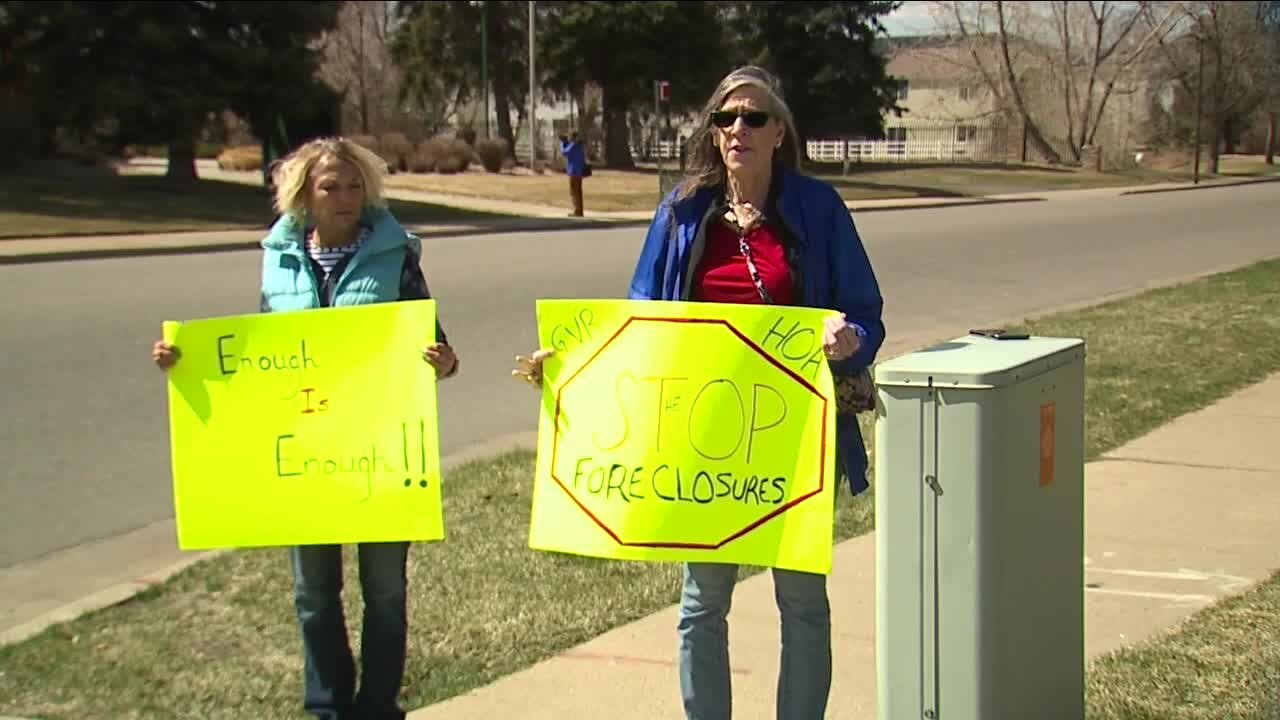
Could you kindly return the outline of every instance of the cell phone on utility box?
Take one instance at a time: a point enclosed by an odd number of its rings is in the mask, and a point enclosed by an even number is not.
[[[1029,335],[1025,333],[1010,332],[1002,328],[997,329],[971,329],[968,334],[986,337],[998,340],[1022,340],[1029,339]]]

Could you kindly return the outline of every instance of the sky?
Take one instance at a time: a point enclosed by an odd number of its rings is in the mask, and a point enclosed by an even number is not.
[[[923,0],[905,1],[901,7],[885,17],[883,23],[890,36],[912,35],[927,34],[932,30],[933,24],[930,12],[929,3]]]

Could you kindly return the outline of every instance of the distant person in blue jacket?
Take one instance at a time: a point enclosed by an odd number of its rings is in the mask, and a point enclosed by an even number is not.
[[[649,228],[630,286],[629,299],[792,305],[832,309],[825,326],[824,351],[838,387],[837,465],[847,476],[854,494],[866,489],[867,458],[855,415],[874,406],[868,370],[884,340],[883,302],[876,278],[845,202],[831,185],[800,173],[800,139],[776,79],[759,67],[749,66],[733,71],[721,81],[702,112],[698,131],[690,139],[688,177],[662,201]],[[684,709],[688,720],[727,720],[732,716],[727,617],[737,576],[736,565],[691,562],[686,564],[679,624],[679,675]],[[779,720],[823,720],[832,676],[830,614],[825,575],[774,569],[775,592],[781,616],[781,660],[775,709]],[[514,374],[541,388],[543,361],[553,353],[541,348],[529,358],[519,357]]]
[[[378,156],[346,138],[323,138],[306,143],[283,160],[274,171],[275,205],[280,216],[264,241],[260,303],[262,312],[281,312],[431,298],[421,267],[421,244],[387,210],[380,181],[386,165]],[[304,709],[320,720],[403,720],[405,714],[398,704],[407,650],[407,619],[406,606],[408,542],[360,543],[357,549],[359,577],[364,608],[358,693],[356,666],[348,640],[341,595],[343,580],[341,545],[310,545],[290,548],[296,613],[304,643]],[[438,322],[435,341],[423,347],[422,356],[441,380],[455,375],[459,361]],[[153,361],[166,370],[180,359],[179,348],[159,341],[153,347]]]
[[[585,147],[579,139],[577,131],[573,131],[567,136],[560,136],[561,152],[566,161],[566,173],[568,177],[573,209],[571,216],[580,217],[584,216],[583,187],[583,179],[588,173],[586,160]]]

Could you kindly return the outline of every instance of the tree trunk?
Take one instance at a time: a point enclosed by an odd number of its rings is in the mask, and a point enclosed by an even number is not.
[[[1050,164],[1058,164],[1062,161],[1060,154],[1047,141],[1034,121],[1032,121],[1024,108],[1019,108],[1025,124],[1028,141],[1046,162]]]
[[[1234,132],[1232,120],[1229,116],[1223,122],[1222,140],[1223,138],[1223,154],[1235,154],[1236,151],[1233,139]]]
[[[1002,3],[996,2],[998,22],[1002,70],[1016,109],[1026,125],[1029,140],[1038,153],[1050,164],[1057,164],[1061,162],[1060,154],[1047,142],[1038,126],[1031,117],[1022,95],[1017,75],[1012,66]]]
[[[515,136],[511,121],[509,78],[500,70],[496,72],[490,72],[489,77],[492,87],[498,136],[506,140],[508,147],[508,153],[511,157],[515,158]],[[490,62],[490,68],[494,67],[496,63]],[[490,49],[494,48],[495,44],[491,42]]]
[[[360,118],[361,133],[365,136],[369,134],[368,90],[366,82],[367,55],[365,45],[365,25],[366,13],[364,4],[354,4],[358,22],[357,30],[358,34],[358,47],[356,71],[359,96],[358,103]]]
[[[494,106],[497,117],[497,128],[498,136],[502,138],[507,142],[509,155],[515,158],[515,135],[511,121],[509,96],[504,82],[494,82]]]
[[[181,182],[194,182],[197,178],[195,163],[195,154],[194,141],[187,139],[170,141],[168,152],[168,163],[165,177],[170,181]]]
[[[1274,112],[1268,113],[1269,123],[1265,154],[1265,164],[1270,165],[1275,165],[1275,158],[1277,138],[1277,117],[1280,113]]]
[[[617,91],[607,86],[603,88],[602,110],[605,126],[605,165],[610,168],[629,169],[635,166],[630,150],[627,121],[627,109],[617,96]]]
[[[1208,137],[1208,162],[1207,173],[1211,175],[1219,175],[1220,163],[1221,145],[1225,130],[1228,124],[1226,120],[1221,118],[1215,118],[1212,122],[1211,131]]]
[[[508,62],[508,54],[510,28],[509,21],[510,10],[503,5],[491,8],[486,7],[484,19],[487,25],[488,79],[491,87],[497,124],[497,135],[507,142],[509,156],[515,159],[515,135],[511,121],[511,93],[510,78],[505,69]],[[489,89],[481,88],[481,102],[484,106],[484,94]]]

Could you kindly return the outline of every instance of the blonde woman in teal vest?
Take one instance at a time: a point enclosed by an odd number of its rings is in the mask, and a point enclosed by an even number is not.
[[[276,186],[275,205],[280,216],[263,243],[261,311],[274,312],[430,298],[420,265],[421,245],[386,209],[381,180],[386,165],[373,153],[345,138],[310,141],[282,161],[272,175]],[[305,653],[304,708],[321,720],[401,720],[406,714],[397,706],[406,655],[406,571],[408,542],[359,544],[358,551],[361,587],[364,602],[360,686],[357,693],[355,666],[341,605],[342,559],[340,546],[306,546],[291,548],[295,602]],[[436,342],[423,349],[423,357],[443,379],[457,374],[458,360],[439,325]],[[158,341],[153,348],[153,360],[164,369],[178,361],[179,349]]]

